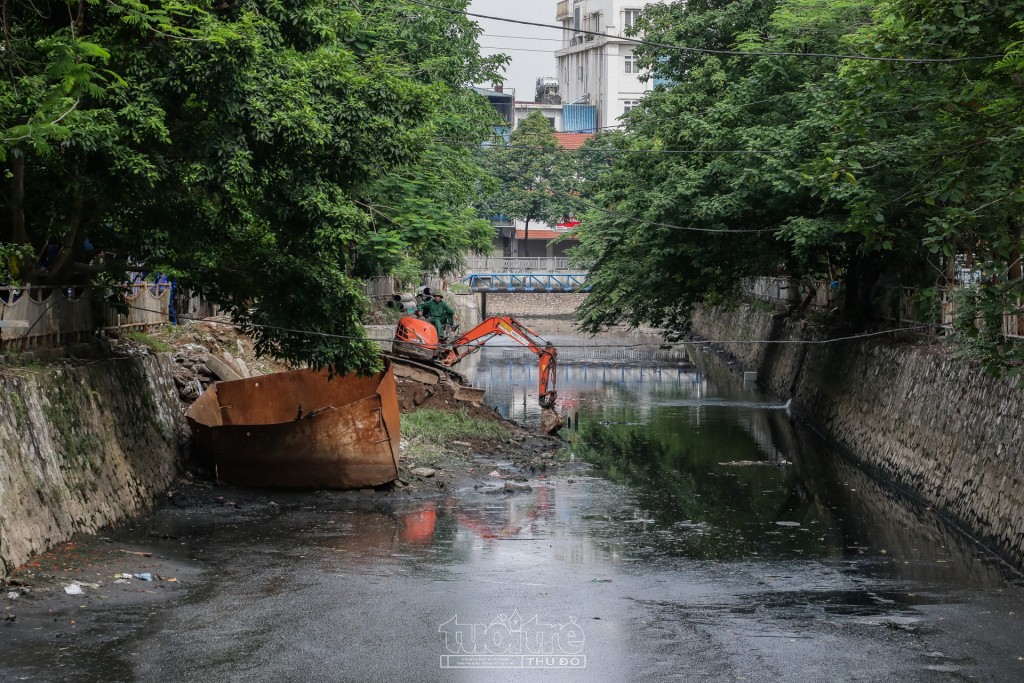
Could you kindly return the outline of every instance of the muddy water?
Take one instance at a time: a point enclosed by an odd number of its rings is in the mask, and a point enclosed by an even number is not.
[[[135,541],[199,571],[186,577],[184,597],[164,600],[156,588],[151,606],[119,600],[117,590],[136,590],[139,586],[104,586],[95,596],[57,599],[26,631],[0,630],[0,677],[5,680],[134,681],[889,681],[1024,680],[1024,595],[1016,575],[932,512],[877,482],[792,421],[784,408],[701,355],[660,355],[634,338],[591,340],[559,336],[561,409],[578,420],[567,435],[566,466],[555,475],[530,474],[531,492],[489,493],[495,463],[480,462],[473,485],[429,495],[333,493],[246,499],[240,507],[166,506],[138,526],[114,536],[118,546]],[[484,350],[474,371],[495,407],[516,419],[535,420],[536,386],[535,360],[516,346]],[[74,632],[51,625],[71,615],[77,619]]]

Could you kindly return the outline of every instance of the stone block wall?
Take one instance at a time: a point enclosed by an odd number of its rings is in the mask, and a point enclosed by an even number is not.
[[[0,580],[32,556],[81,532],[93,532],[149,510],[177,474],[178,436],[182,418],[169,355],[161,355],[110,360],[82,366],[51,366],[11,371],[0,376]]]
[[[508,315],[518,318],[541,317],[572,317],[580,305],[589,295],[585,293],[487,293],[487,315]]]
[[[776,344],[722,344],[746,369],[757,370],[762,384],[781,398],[792,398],[794,409],[857,459],[930,504],[1018,566],[1024,566],[1024,393],[1010,380],[991,378],[973,363],[952,357],[942,349],[872,340],[819,344],[820,332],[748,306],[735,310],[702,310],[695,317],[695,330],[708,340],[777,340]]]

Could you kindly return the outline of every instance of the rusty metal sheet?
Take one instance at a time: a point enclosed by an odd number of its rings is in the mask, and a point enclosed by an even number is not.
[[[386,483],[397,478],[400,418],[393,371],[391,367],[371,377],[339,376],[329,380],[326,371],[299,370],[215,384],[185,413],[200,450],[213,461],[219,481],[250,486],[311,489],[328,488],[344,489],[370,487]]]

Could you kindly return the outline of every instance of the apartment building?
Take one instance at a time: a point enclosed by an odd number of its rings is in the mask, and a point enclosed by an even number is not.
[[[638,103],[652,84],[640,80],[641,73],[633,53],[633,45],[626,39],[625,32],[634,24],[646,2],[639,0],[559,0],[556,7],[556,19],[564,26],[562,45],[556,52],[557,76],[561,81],[562,102],[568,104],[589,104],[596,108],[596,128],[605,129],[619,125],[618,118]],[[606,34],[601,36],[586,32]]]

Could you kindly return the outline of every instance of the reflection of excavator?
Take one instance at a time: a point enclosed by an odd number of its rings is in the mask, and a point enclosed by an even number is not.
[[[453,341],[446,343],[439,341],[435,326],[427,320],[406,315],[399,320],[394,338],[393,349],[398,354],[450,367],[481,348],[496,335],[506,335],[526,347],[539,356],[539,403],[544,408],[554,408],[556,396],[556,369],[557,351],[555,347],[532,330],[510,316],[489,317],[480,324]]]

